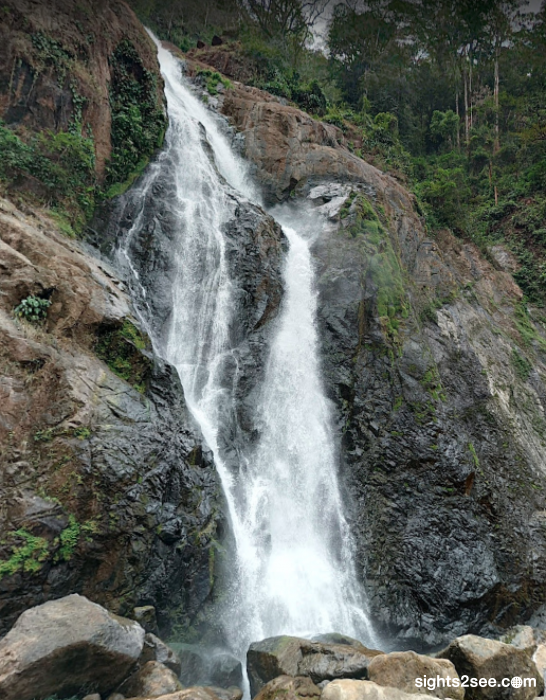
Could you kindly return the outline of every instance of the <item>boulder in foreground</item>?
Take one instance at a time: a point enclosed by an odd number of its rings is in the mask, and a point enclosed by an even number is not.
[[[315,683],[338,678],[367,678],[367,669],[371,659],[383,652],[368,649],[362,645],[358,647],[338,644],[325,644],[288,636],[279,636],[266,639],[251,645],[247,655],[247,666],[252,696],[256,695],[268,682],[280,676],[307,676]]]
[[[370,681],[348,680],[343,679],[334,681],[328,684],[324,689],[321,696],[321,700],[429,700],[430,696],[405,693],[401,690],[391,687],[384,687]]]
[[[310,678],[306,677],[292,677],[284,675],[276,678],[265,685],[254,700],[319,700],[321,696],[321,689],[314,684]]]
[[[126,676],[141,655],[145,632],[137,622],[113,615],[100,606],[79,595],[74,594],[30,609],[20,616],[13,627],[0,642],[0,697],[4,700],[25,700],[52,695],[65,696],[76,693],[84,686],[91,688],[102,694],[116,687]]]
[[[406,651],[379,655],[373,658],[368,668],[368,679],[381,686],[393,687],[410,694],[421,694],[430,695],[437,698],[451,698],[455,700],[464,700],[464,688],[460,686],[460,680],[452,662],[447,659],[437,659],[418,654],[413,651]],[[425,678],[434,681],[434,688],[428,687],[423,683],[424,687],[418,687],[415,680]],[[442,682],[438,683],[438,677]]]
[[[449,659],[454,665],[460,677],[467,676],[472,679],[482,680],[482,685],[477,687],[468,686],[465,691],[465,700],[501,700],[506,697],[515,700],[530,700],[542,694],[544,683],[529,650],[520,648],[494,640],[482,638],[475,635],[465,635],[452,641],[447,648],[438,654],[439,658]],[[510,684],[503,686],[502,682],[514,678],[522,678],[522,687],[515,687]],[[489,679],[496,679],[493,687],[489,685]]]
[[[137,672],[132,675],[119,687],[118,691],[126,697],[131,697],[135,696],[144,697],[148,696],[157,697],[175,692],[182,689],[181,685],[176,674],[160,662],[151,660],[145,663]]]

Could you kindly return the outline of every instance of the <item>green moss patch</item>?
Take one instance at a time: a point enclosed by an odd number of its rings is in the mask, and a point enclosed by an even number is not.
[[[199,69],[196,75],[205,79],[205,85],[207,90],[210,95],[214,96],[218,94],[218,85],[220,84],[224,86],[224,88],[228,89],[232,87],[232,83],[218,72],[207,69]]]
[[[97,356],[105,362],[114,374],[123,379],[137,389],[140,393],[144,393],[146,381],[151,369],[151,362],[142,352],[148,345],[147,337],[127,318],[120,328],[106,330],[101,333],[94,345],[94,350]]]
[[[400,320],[409,317],[409,307],[404,282],[402,267],[389,235],[380,220],[372,204],[363,195],[358,195],[353,202],[356,209],[355,220],[347,229],[348,233],[359,240],[362,253],[367,263],[367,272],[377,289],[376,299],[378,316],[384,333],[387,339],[398,344],[398,332],[400,325]]]

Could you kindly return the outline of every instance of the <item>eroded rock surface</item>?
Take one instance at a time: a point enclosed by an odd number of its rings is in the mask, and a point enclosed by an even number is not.
[[[94,258],[84,247],[59,233],[54,222],[38,210],[24,214],[8,201],[0,200],[0,399],[2,406],[0,421],[0,530],[0,633],[5,632],[24,609],[76,591],[127,615],[137,604],[155,604],[161,626],[167,625],[173,610],[182,605],[182,618],[188,623],[198,612],[211,592],[210,547],[221,519],[221,498],[217,477],[209,455],[202,447],[202,438],[189,419],[176,371],[154,356],[148,339],[136,326],[124,286],[111,266]],[[51,303],[44,322],[38,325],[14,318],[13,309],[28,296],[47,297]]]
[[[68,131],[76,121],[88,127],[94,138],[97,174],[102,178],[111,150],[111,107],[109,91],[112,84],[115,60],[114,53],[121,46],[133,51],[138,59],[126,68],[142,80],[144,71],[156,76],[157,103],[162,104],[162,88],[155,47],[131,9],[123,0],[82,0],[76,4],[70,0],[53,0],[43,3],[26,0],[6,0],[3,5],[2,21],[0,25],[0,116],[7,126],[37,132],[45,130]],[[72,67],[70,71],[58,69],[60,65]]]

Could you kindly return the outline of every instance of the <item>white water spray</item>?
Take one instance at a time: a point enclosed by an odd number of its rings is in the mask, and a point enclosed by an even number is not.
[[[257,446],[247,448],[236,474],[224,464],[218,438],[226,416],[233,414],[232,384],[225,379],[234,370],[229,328],[238,321],[232,315],[232,289],[223,230],[235,211],[234,193],[255,202],[259,201],[243,161],[236,156],[213,116],[184,83],[178,61],[158,44],[158,55],[164,80],[170,124],[164,150],[142,185],[151,188],[155,173],[163,167],[171,167],[174,184],[166,206],[178,232],[173,251],[177,271],[173,289],[173,313],[163,355],[178,369],[188,406],[213,452],[227,500],[236,546],[236,586],[223,619],[233,652],[243,658],[250,643],[269,636],[287,634],[305,636],[334,631],[372,641],[372,637],[353,568],[350,533],[345,522],[336,473],[336,451],[332,435],[329,405],[321,384],[313,268],[307,231],[311,216],[302,211],[296,223],[290,211],[291,224],[283,226],[290,245],[284,274],[285,294],[273,334],[256,420],[260,437]],[[289,212],[281,207],[271,213],[281,222]],[[141,225],[137,216],[128,239]]]

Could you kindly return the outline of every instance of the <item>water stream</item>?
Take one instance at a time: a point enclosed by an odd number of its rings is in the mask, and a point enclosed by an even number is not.
[[[234,414],[234,398],[229,377],[233,372],[233,287],[226,254],[225,226],[233,215],[237,195],[259,204],[259,197],[244,162],[238,157],[220,128],[216,116],[196,97],[182,76],[179,62],[158,44],[158,54],[164,81],[170,123],[163,151],[144,178],[140,187],[143,199],[161,168],[169,168],[173,185],[165,205],[178,233],[171,252],[175,256],[176,272],[172,293],[172,317],[163,340],[156,343],[161,354],[178,369],[188,405],[213,453],[226,497],[236,548],[236,560],[233,564],[236,584],[222,613],[231,650],[242,659],[250,642],[283,633],[304,636],[335,631],[370,641],[372,637],[353,567],[351,537],[345,520],[337,477],[337,455],[331,425],[330,406],[323,391],[316,320],[317,298],[310,244],[318,220],[302,206],[298,213],[281,206],[270,212],[281,224],[289,243],[284,272],[284,299],[270,337],[270,347],[255,418],[259,436],[257,444],[247,446],[237,471],[225,465],[219,438],[226,416]],[[122,252],[138,279],[128,243]],[[128,240],[138,232],[142,217],[136,216]]]

